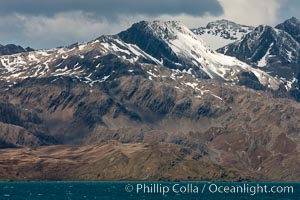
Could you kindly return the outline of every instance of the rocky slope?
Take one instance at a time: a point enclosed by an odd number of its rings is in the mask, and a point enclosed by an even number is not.
[[[6,101],[2,101],[4,102],[0,102],[0,114],[1,112],[0,121],[0,147],[3,148],[9,148],[7,147],[14,148],[18,147],[29,146],[34,147],[44,145],[55,144],[55,139],[48,135],[47,134],[47,127],[44,126],[43,121],[35,112],[29,111],[27,109],[23,109],[21,106],[11,104]]]
[[[37,51],[0,57],[1,82],[0,101],[5,105],[1,108],[0,126],[1,130],[9,130],[0,134],[0,148],[15,147],[36,147],[42,145],[69,145],[78,147],[52,147],[38,148],[33,155],[24,156],[33,149],[3,150],[8,155],[0,158],[0,162],[3,167],[0,175],[1,179],[20,179],[25,176],[24,180],[49,179],[71,179],[66,171],[70,170],[75,175],[74,179],[85,180],[172,179],[180,179],[187,180],[190,174],[191,180],[245,180],[249,179],[274,180],[299,180],[299,159],[300,105],[293,100],[275,98],[270,89],[277,90],[280,86],[279,80],[234,58],[224,56],[206,48],[200,39],[179,22],[141,22],[134,25],[129,29],[115,36],[103,36],[93,41],[82,44],[75,44],[68,47]],[[115,155],[108,153],[98,157],[90,157],[119,147],[109,145],[102,149],[96,146],[112,140],[130,145]],[[128,157],[126,152],[134,148],[134,143],[164,143],[144,148],[150,160],[138,160],[142,154],[140,150]],[[147,171],[147,166],[153,166],[149,172],[144,174],[129,163],[137,163],[141,169]],[[120,158],[112,162],[117,169],[106,168],[109,161],[115,157]],[[188,150],[193,156],[180,154],[180,147]],[[177,159],[185,161],[173,168],[172,161]],[[124,174],[116,174],[119,168],[126,169]],[[75,156],[90,158],[94,164]],[[205,167],[212,170],[213,174],[205,171]],[[15,168],[7,167],[16,162]],[[95,153],[90,147],[96,145]],[[76,160],[75,164],[70,162],[71,158]],[[23,170],[30,172],[26,177]],[[168,177],[162,176],[167,171]],[[168,155],[173,159],[167,160]],[[124,163],[129,164],[127,169]],[[50,156],[41,160],[46,155]]]
[[[216,50],[229,44],[241,39],[248,33],[254,30],[254,28],[255,27],[238,24],[234,22],[228,20],[222,19],[223,20],[219,20],[212,22],[208,23],[206,27],[203,27],[192,29],[192,31],[207,43],[212,49]]]
[[[109,180],[127,181],[138,180],[150,181],[199,180],[225,180],[230,181],[253,180],[257,177],[249,172],[244,172],[231,169],[226,169],[213,163],[206,158],[202,157],[196,152],[190,149],[178,145],[174,145],[166,143],[152,143],[122,144],[114,142],[109,142],[105,144],[81,146],[72,147],[68,146],[43,147],[36,149],[2,150],[0,150],[0,180],[39,180],[80,180],[84,181]]]

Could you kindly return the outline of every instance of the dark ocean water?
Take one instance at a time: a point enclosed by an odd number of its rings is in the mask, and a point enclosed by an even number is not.
[[[246,200],[300,200],[300,183],[226,183],[206,183],[186,182],[172,183],[132,182],[0,182],[0,200],[96,200],[136,200],[143,199],[147,200],[162,199],[180,199],[219,200],[233,200],[237,199]],[[273,194],[275,190],[277,194]]]

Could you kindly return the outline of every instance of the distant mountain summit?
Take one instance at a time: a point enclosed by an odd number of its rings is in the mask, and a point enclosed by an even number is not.
[[[288,33],[299,43],[300,43],[300,20],[294,17],[291,17],[293,18],[287,20],[280,24],[276,26],[276,28],[284,31]]]
[[[298,101],[300,100],[299,84],[300,70],[300,45],[299,41],[300,25],[299,20],[295,18],[292,18],[280,24],[274,28],[270,26],[265,26],[261,25],[257,27],[251,32],[244,36],[243,40],[237,41],[217,50],[218,52],[226,55],[233,56],[251,65],[259,68],[271,75],[280,79],[285,83],[285,86]]]
[[[206,27],[203,27],[192,29],[193,32],[198,35],[213,49],[217,49],[229,44],[237,40],[239,40],[246,34],[254,30],[254,27],[245,25],[238,24],[234,22],[228,20],[222,19],[223,20],[219,20],[212,22],[208,23]]]
[[[35,50],[29,47],[25,48],[24,48],[18,45],[13,44],[3,45],[0,44],[0,55],[10,55],[18,53],[27,52],[28,52]]]
[[[245,36],[242,40],[234,42],[218,50],[218,52],[235,57],[252,65],[255,65],[259,67],[263,67],[273,65],[280,65],[294,63],[299,63],[299,51],[300,47],[298,43],[293,39],[293,37],[286,32],[269,26],[265,26],[261,25],[256,28],[251,32]]]

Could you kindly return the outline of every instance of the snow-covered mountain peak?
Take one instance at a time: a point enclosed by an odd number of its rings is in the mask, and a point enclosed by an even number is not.
[[[250,32],[254,29],[254,28],[255,27],[238,24],[234,22],[228,20],[222,19],[223,20],[219,20],[212,22],[208,23],[206,27],[203,27],[192,29],[192,31],[206,42],[211,48],[215,50],[235,41],[243,38],[243,36]]]
[[[251,30],[255,27],[244,25],[242,25],[229,20],[223,19],[219,20],[218,20],[208,23],[206,27],[207,28],[215,28],[232,29],[241,29],[239,30],[249,29]]]
[[[194,37],[194,35],[191,30],[182,23],[178,21],[161,21],[155,20],[157,21],[142,21],[135,24],[131,27],[136,27],[142,31],[146,31],[163,40],[175,40],[176,38],[179,33],[188,35]]]
[[[185,26],[184,24],[179,21],[165,21],[155,20],[153,21],[145,21],[149,26],[154,27],[159,27],[163,29],[169,27],[174,27],[172,28]]]

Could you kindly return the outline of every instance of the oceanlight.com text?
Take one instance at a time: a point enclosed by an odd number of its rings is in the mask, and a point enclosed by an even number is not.
[[[139,183],[135,184],[129,184],[125,186],[125,190],[129,193],[144,194],[160,194],[164,196],[168,194],[225,194],[223,195],[230,194],[244,194],[252,196],[260,194],[294,194],[294,186],[284,186],[265,184],[246,184],[248,183],[240,184],[230,184],[226,185],[222,184],[216,184],[212,183],[208,184],[197,184],[189,183],[185,184],[181,183],[168,184],[160,183]]]

